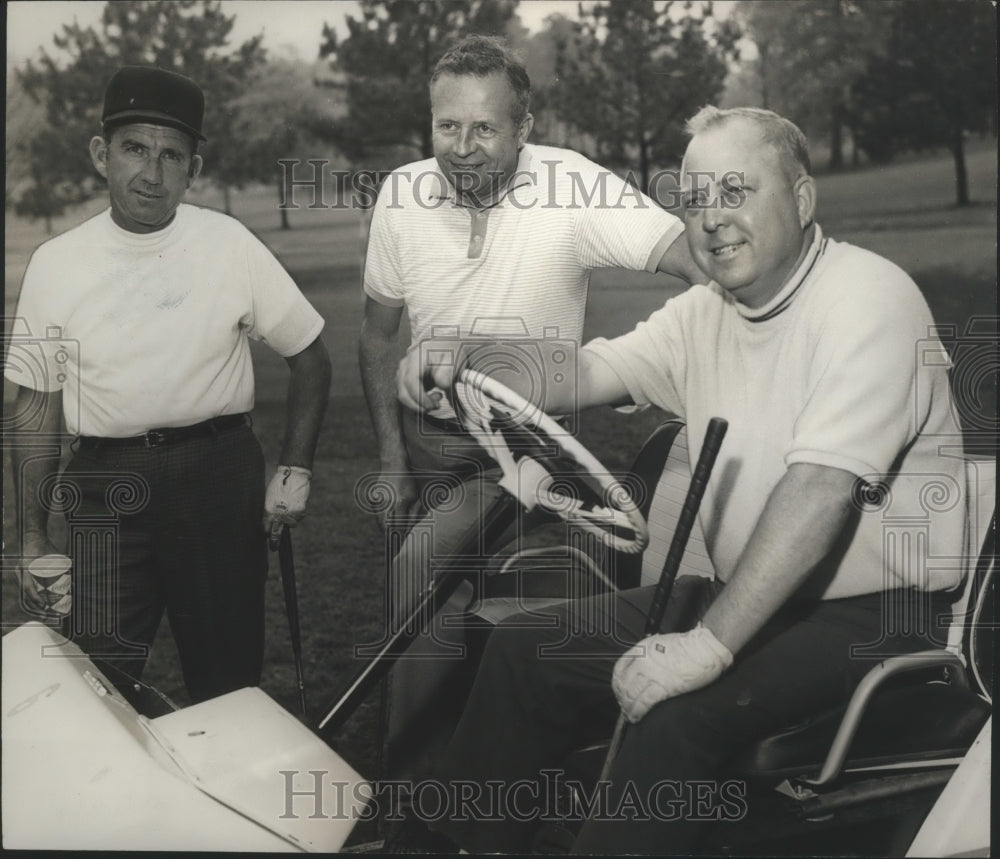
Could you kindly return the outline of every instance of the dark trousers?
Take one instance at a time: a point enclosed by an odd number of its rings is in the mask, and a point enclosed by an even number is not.
[[[737,657],[733,667],[712,685],[656,705],[638,724],[629,726],[609,777],[611,783],[604,815],[586,822],[573,852],[609,854],[683,854],[695,848],[705,815],[698,803],[707,801],[698,784],[719,785],[729,760],[750,742],[846,700],[863,674],[880,658],[927,648],[935,640],[927,625],[949,605],[944,598],[902,591],[837,600],[788,605]],[[609,682],[617,657],[641,636],[653,588],[621,592],[617,598],[597,597],[547,610],[551,621],[526,627],[527,616],[508,618],[492,632],[468,705],[435,774],[457,796],[469,797],[493,783],[479,807],[453,804],[431,824],[471,852],[527,852],[539,817],[553,812],[540,772],[549,768],[558,772],[567,754],[599,736],[608,737],[619,712]],[[711,600],[711,588],[684,577],[676,583],[663,629],[689,628]],[[891,611],[910,613],[909,635],[887,634],[886,616]],[[852,652],[852,645],[877,642],[863,658]],[[685,618],[676,606],[680,601],[694,607]],[[530,800],[538,796],[538,807],[530,809]]]
[[[119,683],[118,670],[139,679],[164,611],[168,616],[188,693],[195,703],[260,681],[264,641],[264,586],[267,568],[266,545],[261,523],[264,495],[263,453],[249,425],[152,447],[80,446],[61,480],[73,504],[67,512],[74,566],[73,610],[64,627],[64,632]]]

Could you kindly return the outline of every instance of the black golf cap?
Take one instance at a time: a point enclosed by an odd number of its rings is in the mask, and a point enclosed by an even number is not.
[[[121,124],[127,122],[144,122],[176,128],[192,135],[202,141],[207,140],[201,132],[205,105],[204,93],[196,83],[183,75],[154,67],[124,66],[115,73],[108,84],[105,93],[102,123]]]

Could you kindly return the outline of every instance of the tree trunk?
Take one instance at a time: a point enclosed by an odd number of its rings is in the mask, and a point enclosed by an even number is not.
[[[232,215],[231,191],[228,184],[223,184],[222,188],[223,192],[223,200],[224,212],[228,215]]]
[[[764,109],[771,109],[770,102],[770,89],[768,85],[768,45],[762,41],[758,44],[759,58],[759,66],[761,89],[761,107]]]
[[[639,189],[644,193],[649,193],[650,172],[649,143],[645,138],[643,133],[640,130],[639,143],[639,148],[641,188]]]
[[[964,138],[961,126],[955,125],[952,137],[951,149],[955,165],[956,189],[956,201],[959,206],[969,205],[970,201],[968,189],[968,181],[964,149]]]
[[[283,175],[278,181],[279,210],[280,214],[280,229],[285,230],[291,229],[290,222],[289,223],[287,208],[281,205],[282,201],[292,199],[285,194],[285,189],[283,184],[287,178]]]
[[[830,158],[829,166],[831,170],[842,170],[844,165],[843,148],[843,121],[845,112],[842,100],[838,98],[832,106],[831,115]]]

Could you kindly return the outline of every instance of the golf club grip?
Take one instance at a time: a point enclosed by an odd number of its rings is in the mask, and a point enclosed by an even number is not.
[[[679,568],[712,470],[728,428],[728,423],[724,418],[714,417],[709,421],[701,451],[693,472],[659,581],[656,588],[647,618],[645,632],[647,636],[659,631],[676,574]]]

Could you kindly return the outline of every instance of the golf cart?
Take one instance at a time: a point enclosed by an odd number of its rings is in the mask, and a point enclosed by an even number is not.
[[[405,626],[344,688],[314,734],[257,689],[247,689],[155,718],[141,716],[86,657],[42,625],[28,624],[5,636],[3,644],[4,842],[11,847],[339,851],[364,810],[372,788],[322,741],[374,688],[412,636]],[[767,819],[754,818],[712,834],[711,850],[738,854],[883,853],[886,844],[894,855],[988,855],[992,648],[993,503],[996,465],[991,461],[969,462],[969,541],[983,552],[970,552],[949,646],[922,657],[918,666],[881,663],[866,678],[843,714],[827,713],[756,745],[739,765],[739,775],[769,799]],[[471,430],[506,463],[508,495],[487,512],[481,531],[497,541],[518,516],[518,505],[544,508],[592,536],[586,552],[544,547],[501,554],[496,585],[526,569],[548,569],[567,560],[598,588],[668,580],[677,575],[711,575],[711,565],[695,518],[689,539],[678,539],[674,524],[684,521],[689,473],[683,423],[670,421],[652,435],[627,478],[614,479],[585,450],[535,409],[486,377],[465,370],[456,391]],[[461,569],[445,569],[416,610],[441,605],[461,578]],[[539,833],[538,852],[565,851],[574,827],[570,822]],[[593,746],[575,754],[566,766],[594,778],[606,751]],[[501,592],[499,611],[485,592],[470,623],[488,626],[514,602]],[[852,839],[868,828],[884,842],[873,848]],[[288,807],[289,796],[309,798],[309,816]]]
[[[947,642],[919,654],[876,661],[845,707],[819,714],[749,747],[732,765],[732,777],[745,783],[751,814],[712,829],[703,847],[708,853],[740,855],[806,855],[832,852],[847,855],[989,855],[990,811],[993,589],[996,469],[994,459],[968,456],[965,469],[968,512],[967,549],[962,559],[924,558],[924,562],[961,564],[963,585],[953,604]],[[455,391],[467,415],[475,413],[475,390],[487,400],[479,426],[469,428],[495,447],[503,435],[508,446],[498,459],[517,466],[521,507],[543,506],[554,512],[570,510],[571,526],[583,526],[585,534],[602,528],[596,510],[612,525],[607,539],[586,543],[591,556],[583,559],[567,523],[554,524],[551,546],[505,546],[496,557],[479,559],[492,574],[480,579],[480,597],[466,623],[474,630],[494,623],[510,611],[544,606],[542,594],[511,601],[536,574],[561,570],[565,581],[591,576],[591,588],[566,586],[575,596],[610,587],[670,582],[675,575],[712,576],[711,561],[696,521],[677,549],[692,480],[684,426],[679,420],[666,421],[643,446],[631,470],[614,486],[582,473],[590,468],[588,455],[541,415],[521,421],[531,408],[507,391],[471,373],[466,379],[473,393]],[[391,778],[412,746],[412,723],[420,723],[419,736],[429,740],[430,721],[388,700],[384,757]],[[566,852],[585,813],[588,798],[569,796],[567,806],[573,810],[565,824],[541,826],[535,841],[536,853]],[[565,763],[566,781],[594,785],[607,753],[607,743],[574,752]],[[882,513],[888,539],[919,546],[928,523],[897,518],[890,503]],[[631,508],[613,502],[618,486],[626,486],[648,528],[648,538],[639,538]],[[551,497],[552,485],[575,484],[575,497]],[[547,464],[551,479],[523,463],[528,457]],[[481,532],[498,530],[489,510]],[[943,500],[926,496],[925,510]],[[421,670],[418,662],[406,666],[408,672]]]

